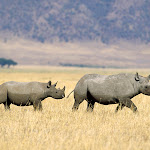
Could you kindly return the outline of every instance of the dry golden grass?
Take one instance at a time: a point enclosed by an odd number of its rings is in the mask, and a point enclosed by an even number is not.
[[[150,97],[141,94],[133,99],[134,102],[138,108],[139,114],[134,114],[130,109],[126,108],[116,114],[114,112],[117,105],[111,105],[107,106],[96,104],[93,113],[86,113],[86,100],[81,104],[79,110],[74,113],[71,111],[74,101],[73,94],[67,99],[57,100],[50,98],[45,99],[42,103],[43,105],[43,112],[34,112],[32,106],[24,107],[19,107],[11,104],[11,111],[5,111],[2,103],[0,106],[0,149],[5,150],[21,150],[25,149],[53,150],[107,150],[114,149],[112,150],[133,149],[150,149]],[[128,70],[84,69],[46,67],[44,68],[24,68],[26,69],[19,68],[7,70],[8,69],[0,69],[0,85],[4,82],[12,80],[19,81],[36,81],[47,82],[51,79],[54,84],[58,79],[58,85],[56,86],[61,88],[66,84],[66,95],[74,89],[75,85],[80,78],[82,76],[86,73],[113,74],[120,72],[131,72],[135,74],[136,70]],[[149,70],[138,70],[140,74],[145,76],[149,74]]]

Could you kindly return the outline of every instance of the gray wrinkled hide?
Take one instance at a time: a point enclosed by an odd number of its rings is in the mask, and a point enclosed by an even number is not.
[[[64,90],[65,92],[65,87],[61,90],[62,89],[57,89],[55,88],[56,84],[52,85],[50,80],[48,83],[35,82],[19,82],[9,81],[11,82],[2,83],[4,84],[0,85],[0,104],[3,103],[6,109],[9,109],[11,103],[20,106],[28,106],[32,105],[34,106],[34,110],[42,110],[42,106],[41,101],[48,97],[51,97],[57,99],[61,99],[66,96],[65,95]]]
[[[81,102],[82,103],[84,99],[88,102],[87,109],[87,111],[92,111],[94,107],[95,102],[105,105],[112,104],[118,104],[117,109],[116,107],[116,112],[120,109],[121,109],[125,106],[132,109],[134,112],[138,109],[137,108],[133,102],[131,100],[133,97],[141,93],[145,94],[146,95],[150,95],[150,86],[149,79],[150,81],[150,76],[146,77],[139,76],[138,73],[134,74],[126,74],[122,73],[122,74],[113,75],[109,75],[89,74],[84,75],[78,82],[74,90],[74,95],[75,101],[73,106],[73,110],[77,110]]]

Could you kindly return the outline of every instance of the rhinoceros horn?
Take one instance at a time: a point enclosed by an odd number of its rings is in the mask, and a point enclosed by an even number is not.
[[[65,90],[65,85],[64,88],[62,90],[66,91]]]

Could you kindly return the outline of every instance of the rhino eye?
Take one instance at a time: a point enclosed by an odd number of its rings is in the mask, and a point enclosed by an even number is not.
[[[148,87],[149,86],[145,86],[146,90]]]

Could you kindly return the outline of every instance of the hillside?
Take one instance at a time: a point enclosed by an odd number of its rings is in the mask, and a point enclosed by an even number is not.
[[[0,0],[0,30],[1,36],[9,38],[14,35],[16,36],[33,39],[43,42],[47,41],[51,42],[60,41],[81,41],[94,40],[101,39],[103,42],[108,43],[113,40],[123,39],[128,40],[139,40],[146,42],[150,41],[150,5],[150,1],[146,0],[140,1],[142,0],[80,0],[76,1],[72,0],[34,0],[28,1],[30,0]]]
[[[61,64],[73,64],[80,65],[80,64],[92,66],[96,66],[117,67],[128,67],[145,68],[149,68],[150,60],[150,44],[134,43],[134,44],[127,42],[123,42],[119,44],[115,43],[117,44],[108,45],[101,42],[71,42],[65,43],[67,42],[49,43],[44,43],[32,41],[19,39],[18,38],[13,40],[5,42],[0,42],[1,47],[0,48],[0,56],[9,59],[11,58],[17,62],[21,65],[53,65],[57,66]]]

